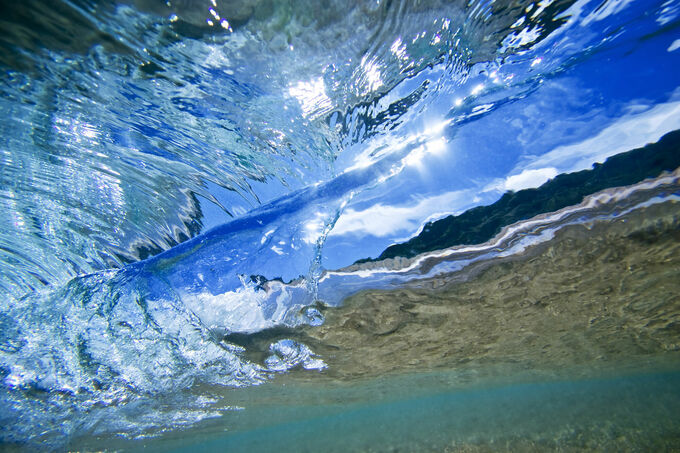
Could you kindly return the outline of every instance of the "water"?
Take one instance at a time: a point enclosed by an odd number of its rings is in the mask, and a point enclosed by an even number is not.
[[[276,394],[267,393],[269,400],[259,395],[240,394],[232,397],[250,408],[235,413],[229,419],[229,433],[216,422],[208,422],[185,433],[185,437],[173,436],[143,444],[150,451],[270,451],[273,444],[283,451],[376,451],[380,452],[445,451],[589,451],[616,450],[639,451],[672,451],[677,444],[678,374],[669,372],[649,375],[610,376],[592,380],[536,382],[451,390],[453,376],[441,373],[419,378],[383,379],[373,385],[355,382],[351,389],[340,386],[328,388],[277,388]],[[420,392],[396,400],[374,395],[377,389],[384,392],[425,383],[429,386],[428,393]],[[112,446],[129,449],[131,444],[119,441]],[[89,443],[93,449],[103,444]],[[442,390],[446,381],[448,390]]]
[[[485,451],[503,449],[678,449],[677,384],[679,339],[677,132],[679,128],[680,8],[674,1],[443,2],[369,1],[340,2],[218,1],[34,2],[0,4],[1,125],[0,220],[0,437],[6,449],[269,448],[327,450]],[[368,420],[379,420],[390,439],[365,428]],[[471,431],[477,420],[488,420],[488,427]],[[538,422],[563,417],[564,425]]]

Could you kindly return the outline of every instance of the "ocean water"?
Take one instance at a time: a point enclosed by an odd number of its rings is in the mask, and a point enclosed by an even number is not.
[[[17,451],[444,451],[680,451],[680,68],[680,3],[671,0],[421,1],[153,0],[0,2],[0,450]]]

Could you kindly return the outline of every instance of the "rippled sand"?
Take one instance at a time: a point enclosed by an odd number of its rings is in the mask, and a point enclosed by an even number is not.
[[[634,212],[612,223],[595,223],[568,227],[560,231],[554,240],[535,247],[523,256],[499,259],[474,265],[463,272],[419,283],[411,287],[392,291],[367,291],[349,298],[341,308],[327,309],[325,325],[306,329],[297,338],[311,346],[330,365],[324,375],[336,379],[378,376],[388,373],[446,368],[470,371],[470,379],[475,379],[490,365],[507,367],[508,371],[530,369],[550,375],[569,369],[575,372],[580,368],[620,366],[633,360],[662,356],[676,361],[680,354],[680,205],[672,202]]]

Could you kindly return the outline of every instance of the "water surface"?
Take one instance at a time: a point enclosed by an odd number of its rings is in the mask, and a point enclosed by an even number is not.
[[[335,1],[323,3],[300,1],[30,1],[0,4],[0,163],[0,439],[4,449],[49,450],[215,448],[329,451],[670,450],[678,448],[678,289],[678,132],[680,128],[678,6],[675,1]]]

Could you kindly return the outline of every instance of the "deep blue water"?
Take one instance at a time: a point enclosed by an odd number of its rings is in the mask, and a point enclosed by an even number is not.
[[[267,358],[251,360],[248,347],[228,340],[273,329],[323,325],[325,313],[359,290],[400,288],[427,278],[446,277],[480,261],[516,255],[553,239],[557,231],[577,224],[614,223],[633,210],[678,203],[678,174],[603,196],[513,226],[486,244],[433,252],[421,259],[346,269],[360,258],[375,258],[389,246],[416,236],[428,221],[496,202],[505,192],[537,187],[557,175],[588,169],[611,156],[655,142],[680,126],[680,5],[674,1],[623,0],[487,1],[280,1],[41,1],[0,5],[0,163],[0,439],[7,447],[59,449],[87,445],[86,438],[133,440],[171,434],[226,413],[213,407],[228,402],[230,388],[264,388],[293,368],[328,373],[328,358],[286,335],[272,340]],[[424,399],[405,407],[381,407],[380,414],[396,433],[401,425],[390,418],[401,411],[428,410],[439,401]],[[539,384],[518,390],[547,400],[571,384]],[[533,415],[520,411],[501,424],[518,437]],[[504,387],[503,397],[481,391],[470,398],[516,402],[515,390]],[[487,406],[479,401],[461,403],[457,392],[443,398],[453,405]],[[266,427],[272,437],[293,435],[294,428]],[[597,383],[576,383],[586,396],[600,391]],[[298,429],[329,429],[324,418]],[[644,379],[676,382],[676,374]],[[364,412],[356,414],[356,424],[373,417]],[[569,413],[566,404],[550,411]],[[672,328],[675,313],[665,319]]]

